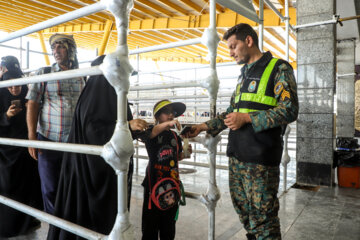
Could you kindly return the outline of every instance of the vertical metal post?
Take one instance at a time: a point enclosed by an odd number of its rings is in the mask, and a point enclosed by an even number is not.
[[[26,54],[26,69],[29,69],[30,63],[29,64],[30,58],[30,45],[29,41],[27,41]]]
[[[289,5],[288,0],[285,0],[285,16],[286,38],[286,61],[289,61]],[[287,168],[288,162],[283,165],[283,190],[286,191],[287,187]],[[285,143],[285,147],[284,151],[286,151],[285,155],[286,153],[288,156],[287,150],[288,152],[287,144],[288,146],[288,137],[287,135]],[[289,126],[286,127],[289,128]],[[289,160],[290,162],[290,157]]]
[[[22,37],[20,37],[19,41],[20,39],[20,62],[19,60],[20,64],[20,68],[22,68],[22,60],[23,56],[22,51],[23,50],[22,43]]]
[[[259,49],[262,53],[263,51],[263,44],[264,28],[264,0],[259,0],[259,21],[260,19],[259,28]]]
[[[210,240],[214,240],[215,238],[215,209],[208,208],[209,213],[208,230],[208,239]],[[210,21],[209,28],[212,29],[216,29],[216,1],[214,0],[210,0],[210,6],[209,4],[210,12]],[[214,185],[216,186],[216,173],[215,160],[209,162],[210,166],[210,171],[209,182]],[[210,97],[210,118],[213,119],[216,117],[216,98]],[[210,68],[212,69],[216,69],[216,57],[215,55],[215,59],[211,59],[210,62]],[[209,157],[210,161],[212,158],[210,155]],[[216,156],[212,156],[215,157],[216,159]]]
[[[138,175],[139,163],[139,145],[138,147],[139,142],[140,141],[136,140],[136,147],[135,151],[136,155],[136,172]],[[138,73],[136,79],[135,87],[139,85],[139,63],[140,57],[138,53],[136,56],[136,61],[137,65],[136,66],[136,70]],[[138,118],[139,110],[139,90],[137,90],[136,93],[136,97],[137,101],[135,107],[135,118]],[[137,45],[137,49],[139,48]]]
[[[290,25],[289,20],[290,20],[289,17],[289,0],[285,0],[285,20],[286,36],[286,61],[289,61],[289,23]]]
[[[123,214],[127,211],[127,172],[120,171],[120,172],[121,173],[117,174],[118,182],[118,213],[122,215]],[[117,95],[117,120],[121,125],[126,123],[127,121],[126,117],[127,115],[127,107],[123,106],[125,105],[123,104],[127,102],[127,94],[124,92],[118,92]]]

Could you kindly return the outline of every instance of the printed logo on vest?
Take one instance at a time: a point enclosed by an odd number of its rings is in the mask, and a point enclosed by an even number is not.
[[[256,88],[256,81],[255,80],[253,81],[249,84],[248,91],[250,92],[254,92]]]
[[[283,90],[283,86],[281,82],[278,82],[275,86],[274,91],[275,89],[275,94],[278,95],[279,95],[282,90]]]

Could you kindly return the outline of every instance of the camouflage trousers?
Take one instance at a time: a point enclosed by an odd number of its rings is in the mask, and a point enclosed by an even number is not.
[[[255,235],[257,240],[276,240],[281,239],[280,226],[278,215],[279,205],[279,201],[277,197],[279,182],[279,176],[280,172],[279,167],[273,167],[250,163],[241,162],[235,158],[231,157],[229,159],[229,184],[231,197],[233,204],[242,224],[249,234]]]

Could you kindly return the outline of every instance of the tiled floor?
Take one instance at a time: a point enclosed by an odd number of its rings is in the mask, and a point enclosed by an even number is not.
[[[287,193],[281,195],[280,200],[280,210],[279,214],[281,222],[281,227],[283,239],[288,240],[327,240],[331,239],[336,240],[360,240],[360,189],[332,188],[322,187],[315,191],[291,188]],[[216,225],[215,240],[242,240],[246,239],[244,230],[239,221],[237,216],[234,212],[226,185],[226,171],[223,173],[218,173],[218,181],[221,188],[222,196],[218,203],[216,210]],[[186,207],[181,207],[179,219],[177,225],[177,230],[176,239],[181,240],[197,240],[208,239],[208,214],[206,208],[201,203],[196,200],[188,199]],[[131,206],[131,222],[133,223],[135,231],[135,239],[141,239],[141,232],[140,228],[141,218],[142,196],[142,187],[138,184],[142,178],[140,177],[135,177]],[[187,190],[203,192],[207,189],[203,181],[204,180],[190,174],[183,178],[185,182],[185,186]],[[30,235],[11,238],[14,240],[46,239],[47,224],[43,223],[43,227]],[[189,184],[193,180],[195,184]]]
[[[284,240],[306,240],[310,239],[319,240],[360,240],[360,189],[332,188],[322,187],[315,191],[291,188],[287,193],[282,193],[282,181],[279,189],[280,201],[280,216],[282,236]],[[217,170],[216,175],[217,183],[221,193],[221,198],[217,204],[215,221],[216,225],[215,236],[215,240],[246,240],[245,232],[233,208],[229,194],[228,185],[228,170]],[[187,199],[187,205],[180,208],[180,214],[177,226],[176,240],[199,240],[208,239],[208,214],[206,209],[199,201],[191,199]],[[141,216],[143,189],[140,185],[143,179],[146,164],[147,160],[139,160],[139,169],[134,178],[131,207],[130,219],[134,227],[135,239],[141,239]],[[196,173],[182,174],[181,176],[186,191],[200,193],[206,192],[208,181],[209,169],[201,167],[195,167],[180,165],[184,170],[195,169]],[[48,225],[42,222],[42,227],[35,232],[28,235],[11,238],[11,240],[41,240],[46,239]],[[289,166],[288,173],[288,186],[295,182],[295,174],[296,164],[294,160],[295,154],[292,150],[290,154],[292,161]],[[217,164],[226,165],[228,159],[224,156],[216,160]],[[197,161],[204,161],[205,157],[198,157]]]

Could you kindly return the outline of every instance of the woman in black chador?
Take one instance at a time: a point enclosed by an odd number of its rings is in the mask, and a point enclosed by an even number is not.
[[[29,154],[27,148],[4,145],[0,145],[0,195],[1,195],[42,210],[42,201],[40,187],[40,182],[37,167],[37,163]],[[28,135],[26,123],[26,102],[25,98],[28,88],[24,85],[22,86],[16,86],[0,89],[0,137],[23,139],[27,139]],[[32,217],[0,203],[0,238],[6,238],[26,234],[40,226],[40,222]],[[6,80],[23,77],[19,66],[18,60],[12,56],[2,57],[0,66],[1,70],[2,80]]]
[[[115,222],[117,211],[117,177],[114,170],[100,156],[72,153],[65,153],[63,160],[59,184],[55,206],[55,215],[69,221],[103,234],[108,235],[111,231]],[[90,77],[85,86],[80,96],[75,111],[68,142],[75,143],[97,145],[103,145],[109,141],[114,133],[117,117],[117,96],[115,90],[108,82],[103,75],[99,75]],[[62,240],[83,239],[64,230],[50,226],[48,239],[56,240],[60,239]],[[133,130],[142,130],[147,127],[147,123],[141,119],[132,120],[132,115],[128,105],[128,121],[133,134],[139,132]],[[128,175],[128,208],[130,203],[131,187],[133,166],[131,158]],[[92,63],[92,66],[98,65],[102,63],[104,56],[101,56]]]

